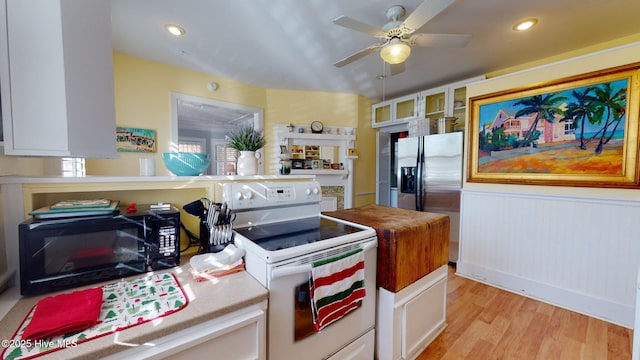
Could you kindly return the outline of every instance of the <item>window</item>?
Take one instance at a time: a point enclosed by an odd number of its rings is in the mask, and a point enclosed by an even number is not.
[[[214,154],[212,164],[212,168],[215,169],[215,175],[232,175],[236,174],[236,150],[228,147],[226,141],[214,141]]]
[[[62,177],[79,177],[86,176],[85,159],[83,158],[62,158],[61,162],[62,172]]]
[[[185,138],[180,138],[178,146],[178,152],[206,153],[205,139]]]

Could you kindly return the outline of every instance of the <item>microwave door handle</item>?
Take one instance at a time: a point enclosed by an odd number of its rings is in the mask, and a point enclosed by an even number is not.
[[[312,268],[310,264],[304,264],[306,265],[290,266],[274,269],[271,272],[271,280],[282,277],[299,274],[311,272]]]

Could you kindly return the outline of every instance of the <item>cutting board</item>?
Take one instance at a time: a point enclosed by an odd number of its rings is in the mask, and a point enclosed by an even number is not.
[[[450,222],[449,216],[437,213],[421,212],[378,205],[368,205],[360,207],[329,212],[324,212],[325,215],[363,225],[370,226],[376,230],[378,236],[377,285],[392,292],[397,292],[440,267],[448,263]]]

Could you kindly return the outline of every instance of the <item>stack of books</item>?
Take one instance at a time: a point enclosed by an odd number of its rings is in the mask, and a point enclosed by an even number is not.
[[[50,219],[74,217],[84,216],[105,215],[113,214],[118,211],[119,201],[115,201],[107,199],[88,199],[84,200],[64,200],[49,206],[43,207],[28,213],[36,219]]]

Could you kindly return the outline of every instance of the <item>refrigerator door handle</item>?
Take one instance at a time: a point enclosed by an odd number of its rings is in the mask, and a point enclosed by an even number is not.
[[[416,211],[424,211],[423,197],[424,189],[423,190],[424,184],[423,180],[424,172],[424,138],[420,137],[418,140],[417,170],[416,192],[415,196],[416,204]]]

